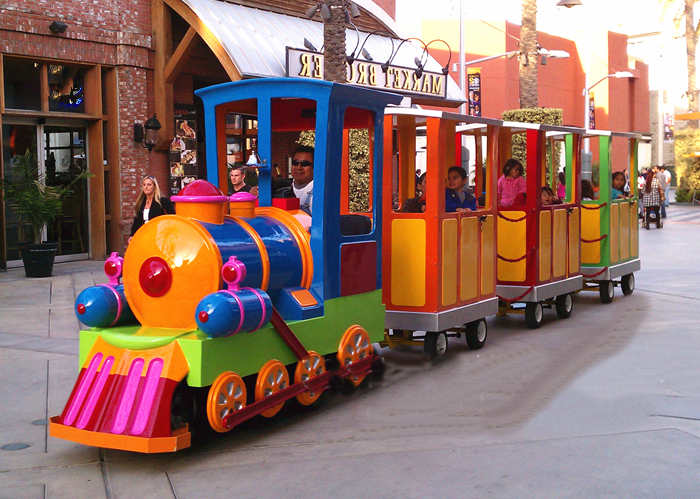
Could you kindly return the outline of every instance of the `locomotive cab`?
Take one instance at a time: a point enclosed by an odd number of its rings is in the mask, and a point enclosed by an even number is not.
[[[381,302],[381,149],[370,144],[382,144],[384,106],[401,101],[393,94],[321,81],[267,78],[224,84],[197,90],[204,109],[207,180],[194,181],[173,198],[177,214],[154,218],[136,232],[122,261],[104,266],[111,282],[79,296],[75,313],[90,328],[80,332],[80,373],[63,413],[51,419],[50,434],[89,445],[144,452],[170,452],[190,446],[189,417],[206,421],[213,430],[223,433],[253,416],[273,417],[291,397],[306,405],[314,403],[336,375],[357,386],[371,370],[375,357],[372,345],[384,336],[384,309]],[[273,199],[273,166],[283,170],[300,138],[300,131],[314,131],[313,189],[308,232],[296,202]],[[371,176],[371,193],[364,206],[343,212],[341,187],[357,180],[350,176],[349,137],[351,129],[363,131],[371,155],[365,160],[364,173]],[[246,194],[226,195],[227,164],[242,152],[258,158],[247,165],[257,169],[259,199]],[[175,393],[207,394],[187,411],[174,410],[184,399]],[[247,119],[241,135],[235,115]],[[131,325],[120,325],[126,316],[135,322]],[[123,266],[124,288],[117,282]]]

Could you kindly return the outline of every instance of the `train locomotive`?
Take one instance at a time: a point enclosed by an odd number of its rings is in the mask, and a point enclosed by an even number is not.
[[[84,290],[75,301],[76,316],[90,328],[80,332],[80,373],[62,413],[50,420],[50,435],[88,445],[148,453],[176,451],[191,446],[191,423],[198,418],[218,432],[226,432],[253,416],[272,417],[293,397],[302,405],[312,405],[335,378],[353,386],[359,385],[378,361],[373,347],[384,335],[384,309],[381,298],[381,212],[378,208],[364,225],[372,230],[348,230],[334,196],[340,189],[340,168],[344,128],[366,128],[374,143],[381,144],[384,107],[401,101],[398,95],[318,81],[263,79],[218,85],[197,91],[204,105],[207,179],[193,182],[172,198],[177,214],[154,218],[135,233],[122,260],[114,253],[104,264],[109,283]],[[260,164],[260,206],[250,194],[224,195],[217,186],[227,173],[219,155],[217,125],[231,109],[256,113],[258,120],[258,156],[271,158],[272,132],[315,129],[313,217],[308,232],[293,209],[272,206],[269,165]],[[382,147],[373,150],[373,206],[380,208]]]
[[[602,181],[599,200],[582,199],[581,144],[588,131],[570,127],[526,124],[397,106],[402,98],[392,93],[315,80],[272,78],[223,84],[197,90],[204,111],[206,180],[194,181],[172,198],[177,213],[152,219],[135,233],[122,260],[116,253],[104,262],[108,282],[85,290],[76,298],[75,315],[90,328],[80,331],[80,373],[62,413],[50,419],[49,435],[87,445],[146,453],[173,452],[190,446],[193,426],[206,425],[220,434],[255,416],[274,417],[290,399],[311,406],[335,381],[354,388],[382,364],[372,345],[421,344],[428,358],[445,354],[449,337],[464,336],[469,349],[482,348],[487,338],[486,315],[522,312],[530,328],[542,325],[544,308],[555,308],[560,319],[571,315],[575,292],[597,286],[611,301],[616,277],[622,276],[623,293],[631,294],[639,265],[637,232],[628,215],[636,209],[635,191],[626,199],[610,200],[610,183]],[[259,199],[244,192],[226,196],[227,128],[231,113],[256,117]],[[273,197],[273,162],[289,156],[291,142],[303,131],[314,131],[313,198],[311,214],[299,211],[299,200]],[[526,203],[517,209],[500,207],[496,187],[501,165],[512,154],[512,136],[525,135],[527,147]],[[446,209],[447,176],[452,164],[460,164],[464,138],[472,140],[475,152],[474,208],[455,212]],[[364,210],[351,209],[349,201],[351,178],[349,143],[352,130],[365,133],[369,184]],[[566,195],[562,203],[550,206],[541,202],[541,189],[555,186],[553,143],[563,141],[566,160]],[[426,176],[422,195],[416,190],[416,159],[419,149],[426,149]],[[636,171],[637,134],[622,134],[630,140],[630,173]],[[404,210],[409,200],[422,202],[423,209]],[[611,173],[601,167],[601,179]],[[605,141],[600,156],[610,148]]]

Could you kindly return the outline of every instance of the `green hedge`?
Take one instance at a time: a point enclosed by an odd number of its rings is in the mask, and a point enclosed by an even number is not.
[[[695,156],[700,150],[700,129],[695,129],[687,128],[674,131],[674,144],[675,170],[678,188],[676,192],[676,200],[680,202],[689,201],[692,196],[692,191],[696,190],[700,190],[700,157]]]
[[[349,162],[350,173],[349,186],[349,207],[351,212],[369,212],[369,137],[367,129],[350,129],[349,134],[349,153],[350,157]],[[297,141],[298,144],[314,147],[315,139],[315,131],[302,131]]]
[[[508,121],[556,125],[563,125],[563,110],[559,108],[521,108],[523,109],[506,110],[502,116],[503,120]],[[512,151],[512,156],[520,161],[525,165],[527,160],[526,149],[526,140],[524,134],[517,134],[513,136]],[[555,157],[559,157],[561,145],[558,142],[555,146]],[[550,160],[549,145],[547,145],[547,160],[548,172],[550,165]],[[504,162],[508,158],[503,158]]]

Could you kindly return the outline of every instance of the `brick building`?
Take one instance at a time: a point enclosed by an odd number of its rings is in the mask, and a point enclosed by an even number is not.
[[[13,161],[28,149],[36,159],[42,181],[50,185],[66,184],[81,170],[87,169],[93,174],[84,185],[77,185],[64,204],[64,213],[52,227],[45,228],[49,240],[59,240],[59,259],[102,258],[110,251],[124,251],[128,237],[142,177],[147,174],[156,176],[163,192],[170,190],[170,147],[178,117],[192,118],[192,125],[198,121],[194,90],[204,86],[253,76],[273,76],[278,73],[247,74],[231,54],[231,43],[227,46],[211,20],[208,26],[201,18],[207,7],[241,9],[251,16],[273,15],[282,20],[308,23],[303,14],[315,1],[243,0],[228,3],[220,0],[144,0],[84,1],[7,0],[0,5],[0,149],[0,179],[10,178]],[[354,21],[363,34],[379,31],[396,37],[393,21],[395,0],[356,0],[362,15]],[[19,265],[18,243],[25,239],[27,227],[20,227],[16,215],[4,203],[0,203],[0,265]],[[150,152],[135,140],[135,124],[144,122],[155,113],[162,126],[157,146]],[[228,36],[245,40],[252,34],[243,28],[229,31]],[[317,18],[312,24],[316,34],[320,25]]]

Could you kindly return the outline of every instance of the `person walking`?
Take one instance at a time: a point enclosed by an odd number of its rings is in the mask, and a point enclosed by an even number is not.
[[[668,184],[668,180],[665,174],[665,168],[663,165],[659,165],[656,169],[656,175],[659,187],[664,194],[664,199],[666,198],[666,194],[668,191],[669,186]],[[660,210],[661,218],[666,218],[666,205],[665,200],[660,203]]]
[[[133,236],[138,229],[150,220],[161,215],[174,213],[173,205],[167,197],[162,196],[156,177],[148,175],[143,178],[141,191],[136,202],[136,213],[132,224],[130,241]]]
[[[660,215],[660,207],[663,200],[663,194],[657,175],[658,168],[654,167],[647,175],[644,189],[643,190],[643,202],[645,210],[644,223],[644,228],[649,230],[650,222],[652,218],[652,211],[654,215],[654,219],[657,228],[662,228],[663,226]]]

